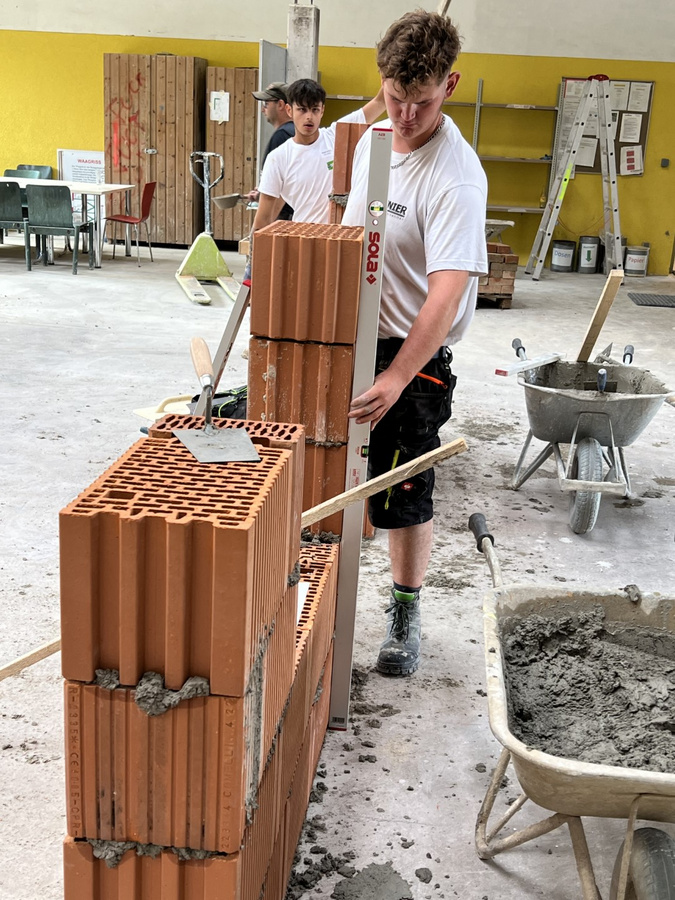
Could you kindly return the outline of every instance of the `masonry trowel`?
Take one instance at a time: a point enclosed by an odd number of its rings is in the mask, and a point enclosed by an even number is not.
[[[199,462],[206,463],[243,461],[260,462],[260,457],[246,430],[242,428],[214,428],[212,421],[212,402],[214,387],[214,380],[212,362],[208,347],[202,338],[192,338],[190,346],[191,357],[205,397],[204,429],[176,429],[172,432],[185,446]]]

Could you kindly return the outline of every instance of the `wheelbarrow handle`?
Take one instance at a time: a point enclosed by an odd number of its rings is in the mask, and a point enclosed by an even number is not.
[[[515,351],[518,358],[522,359],[526,359],[526,351],[524,346],[519,338],[514,338],[512,342],[512,347]]]
[[[498,588],[504,585],[498,558],[493,548],[495,542],[493,536],[488,530],[485,516],[481,513],[474,513],[470,516],[468,525],[473,534],[476,539],[477,545],[477,549],[485,555],[492,578],[494,587]]]

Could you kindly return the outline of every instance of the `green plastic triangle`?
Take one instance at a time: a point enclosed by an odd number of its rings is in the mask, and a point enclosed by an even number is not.
[[[192,276],[205,281],[214,281],[219,277],[231,277],[231,273],[211,235],[207,233],[202,233],[197,236],[176,274],[186,276]]]

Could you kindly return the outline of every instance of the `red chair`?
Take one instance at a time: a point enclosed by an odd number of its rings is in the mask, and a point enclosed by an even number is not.
[[[118,222],[126,225],[133,225],[135,229],[138,265],[140,266],[139,233],[139,225],[144,222],[145,226],[151,261],[154,261],[152,251],[149,234],[148,222],[147,222],[156,187],[156,182],[148,182],[144,187],[141,202],[141,213],[140,217],[136,217],[128,215],[111,215],[107,217],[107,222],[113,222],[113,259],[115,258],[116,238],[116,225]]]

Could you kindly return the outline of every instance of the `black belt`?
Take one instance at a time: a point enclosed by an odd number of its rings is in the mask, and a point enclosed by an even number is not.
[[[384,354],[394,355],[403,344],[405,339],[395,337],[391,337],[377,340],[377,354]],[[444,358],[447,354],[451,352],[446,346],[441,346],[429,359]]]

